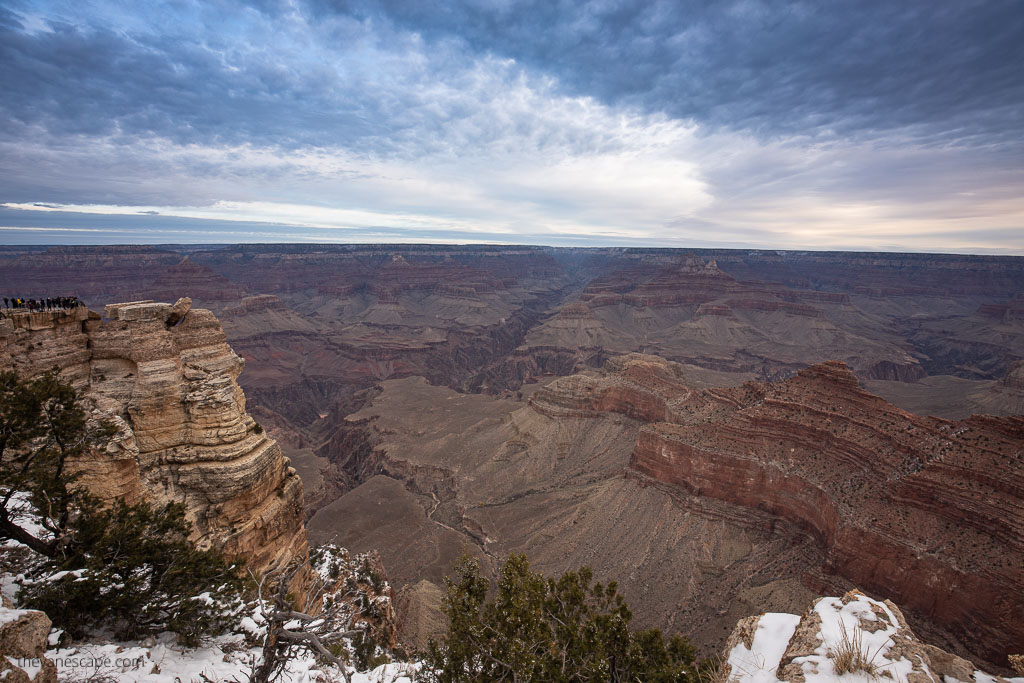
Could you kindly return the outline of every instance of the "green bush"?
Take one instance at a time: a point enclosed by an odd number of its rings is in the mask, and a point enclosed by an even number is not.
[[[145,503],[130,506],[119,500],[107,509],[79,485],[68,471],[68,461],[104,446],[115,430],[108,424],[91,422],[77,392],[53,370],[27,382],[10,372],[0,373],[0,539],[14,539],[46,559],[34,564],[17,597],[23,605],[46,611],[56,627],[78,637],[95,628],[109,629],[124,639],[164,630],[176,631],[186,643],[195,643],[201,635],[219,631],[227,618],[226,610],[238,600],[241,586],[237,567],[226,562],[216,551],[200,551],[189,540],[190,529],[182,503],[155,508]]]
[[[130,506],[119,500],[109,509],[92,508],[77,515],[70,531],[76,539],[74,554],[44,563],[35,580],[26,581],[18,595],[20,604],[45,611],[56,626],[77,638],[97,629],[112,630],[119,638],[136,638],[166,630],[176,632],[185,644],[196,645],[202,635],[219,633],[231,624],[232,608],[239,606],[242,585],[237,566],[228,564],[216,550],[198,550],[188,538],[190,528],[180,502],[156,508],[144,503]]]
[[[481,575],[478,561],[464,556],[455,567],[455,578],[447,579],[444,606],[450,625],[444,638],[429,644],[421,679],[441,683],[480,681],[599,681],[696,682],[694,648],[677,635],[666,642],[659,630],[632,631],[628,628],[632,615],[613,582],[607,585],[592,582],[592,572],[587,568],[566,572],[555,580],[531,571],[526,556],[512,554],[501,569],[494,597],[488,600],[489,581]]]

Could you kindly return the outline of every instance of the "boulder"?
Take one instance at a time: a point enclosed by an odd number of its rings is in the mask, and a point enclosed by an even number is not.
[[[0,607],[0,679],[7,683],[55,683],[57,679],[55,663],[44,657],[47,646],[51,622],[44,612],[33,610],[22,610]]]
[[[190,297],[182,297],[177,300],[171,308],[166,321],[167,327],[172,327],[180,323],[191,307],[192,301]]]

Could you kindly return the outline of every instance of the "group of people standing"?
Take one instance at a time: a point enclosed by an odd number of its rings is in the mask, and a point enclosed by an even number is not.
[[[28,299],[17,297],[3,297],[4,306],[8,309],[19,309],[24,308],[31,312],[64,310],[67,309],[73,309],[83,305],[77,296],[64,296],[60,297],[47,297],[36,299]]]

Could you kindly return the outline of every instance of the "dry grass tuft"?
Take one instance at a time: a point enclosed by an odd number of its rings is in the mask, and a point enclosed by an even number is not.
[[[852,634],[847,631],[845,624],[841,623],[842,633],[840,642],[828,650],[828,657],[832,660],[837,676],[849,673],[863,672],[873,678],[879,676],[879,667],[874,661],[884,645],[879,646],[873,653],[865,650],[863,644],[863,630],[858,627],[854,627]]]
[[[1018,675],[1024,676],[1024,655],[1020,654],[1012,654],[1008,656],[1008,660],[1011,667]]]
[[[711,657],[703,661],[697,670],[697,675],[698,683],[728,683],[736,678],[731,673],[726,659],[720,655],[716,654]]]

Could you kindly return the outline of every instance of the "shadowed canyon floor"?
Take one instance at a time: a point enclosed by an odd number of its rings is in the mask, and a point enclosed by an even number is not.
[[[986,600],[1022,585],[1009,566],[980,567],[972,542],[1009,562],[1020,555],[1020,487],[1006,481],[1007,464],[976,455],[984,437],[1008,451],[1022,448],[1019,428],[975,418],[943,432],[944,422],[910,413],[963,421],[973,413],[1012,415],[1024,413],[1024,258],[949,255],[404,246],[236,245],[223,246],[0,248],[0,287],[13,296],[78,295],[95,309],[110,301],[187,296],[218,315],[232,348],[248,362],[240,379],[252,415],[279,443],[303,479],[312,537],[379,551],[402,596],[408,633],[420,638],[436,621],[437,584],[464,549],[492,563],[511,551],[526,551],[544,572],[589,563],[601,578],[618,578],[641,623],[682,629],[704,646],[719,646],[738,619],[765,609],[799,611],[813,595],[857,586],[900,602],[918,629],[986,658],[999,654],[953,623],[982,624],[982,617],[946,595],[947,611],[907,598],[925,567]],[[683,364],[649,360],[656,386],[621,392],[620,367],[597,371],[610,357],[640,351]],[[657,459],[682,443],[690,463],[731,462],[720,477],[696,483]],[[770,413],[748,401],[817,380],[827,388],[800,394],[798,416]],[[792,492],[803,507],[790,509],[769,497],[753,498],[731,479]],[[807,378],[804,367],[837,359],[856,374]],[[856,447],[811,462],[842,441],[821,419],[846,426]],[[876,550],[871,568],[847,550],[852,538]],[[942,450],[943,438],[973,454],[970,463]],[[1010,512],[1010,523],[987,511],[986,495]],[[836,510],[824,521],[806,513],[826,501]],[[898,424],[921,438],[901,439],[885,430]]]

